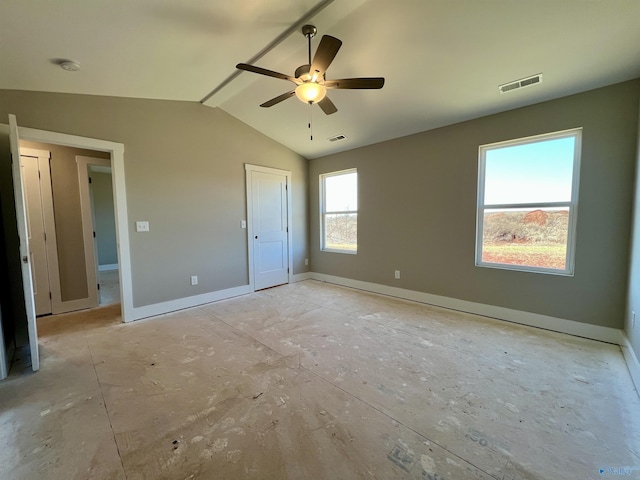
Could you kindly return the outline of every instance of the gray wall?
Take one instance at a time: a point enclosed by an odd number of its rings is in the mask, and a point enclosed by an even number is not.
[[[638,137],[635,184],[636,186],[634,208],[632,242],[630,258],[630,268],[628,296],[628,305],[625,323],[625,330],[636,356],[640,358],[640,126],[639,124]],[[635,312],[636,316],[635,329],[632,325],[632,312]]]
[[[92,180],[91,187],[93,198],[94,219],[97,244],[98,264],[103,265],[118,264],[114,205],[112,181],[112,176],[110,173],[91,171],[90,175]]]
[[[6,118],[9,112],[17,115],[18,125],[123,143],[125,147],[125,170],[129,220],[134,307],[143,306],[248,284],[247,231],[240,228],[241,219],[246,219],[245,162],[292,171],[293,221],[293,273],[305,272],[304,259],[308,256],[307,189],[308,167],[306,160],[222,111],[195,103],[4,90],[0,92],[0,118]],[[135,220],[150,221],[150,233],[134,233]],[[199,275],[199,286],[190,286],[190,275]],[[0,162],[8,163],[9,151],[1,150]]]
[[[582,322],[618,328],[623,326],[627,289],[630,227],[638,129],[638,101],[640,94],[640,79],[365,147],[313,160],[310,165],[310,248],[312,270],[317,272]],[[575,275],[570,277],[474,267],[478,145],[583,126],[583,137]],[[319,251],[318,174],[357,167],[359,177],[358,255],[349,255]],[[401,280],[393,280],[394,269],[402,270]]]

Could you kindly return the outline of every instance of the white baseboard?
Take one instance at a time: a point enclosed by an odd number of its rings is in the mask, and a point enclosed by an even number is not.
[[[131,318],[127,320],[128,322],[172,312],[201,305],[218,301],[254,292],[250,285],[244,285],[227,289],[164,302],[140,307],[133,307],[131,310]]]
[[[626,334],[623,334],[621,348],[627,365],[632,379],[639,395],[640,395],[640,363],[638,357],[631,344]]]
[[[98,270],[101,271],[107,271],[118,270],[119,267],[117,263],[115,264],[109,264],[99,265]]]
[[[483,304],[410,290],[340,277],[312,272],[310,277],[313,279],[367,291],[442,307],[534,327],[610,343],[621,345],[622,339],[622,331],[617,329],[573,321],[539,314]]]
[[[134,307],[130,309],[130,313],[127,317],[126,323],[133,321],[164,314],[184,309],[206,304],[234,297],[253,293],[255,289],[250,285],[246,285],[208,293],[159,303],[140,307]],[[290,279],[290,283],[294,283],[306,280],[311,279],[311,273],[308,272],[299,274],[292,275]]]
[[[308,280],[312,278],[312,276],[311,272],[306,272],[304,273],[296,274],[292,275],[290,279],[290,283],[296,283],[302,281]]]

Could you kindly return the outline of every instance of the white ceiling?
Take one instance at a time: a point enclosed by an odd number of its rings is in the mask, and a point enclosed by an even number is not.
[[[0,0],[0,88],[174,100],[201,101],[213,90],[220,89],[204,105],[221,109],[309,159],[630,79],[640,77],[640,0],[236,0],[232,2],[219,0]],[[312,46],[314,52],[321,35],[328,34],[343,40],[343,45],[327,72],[327,79],[383,75],[387,80],[383,90],[335,90],[328,92],[339,112],[326,117],[317,106],[312,107],[314,141],[310,141],[308,129],[309,107],[294,98],[267,109],[258,105],[293,88],[289,82],[244,72],[224,84],[235,71],[235,64],[248,61],[292,26],[295,31],[254,64],[291,75],[297,66],[307,63],[306,40],[297,28],[303,23],[314,23],[320,31]],[[500,95],[497,85],[543,72],[543,84]],[[74,59],[82,65],[79,72],[66,72],[54,63],[59,59]],[[341,133],[348,139],[333,144],[326,139]],[[320,12],[304,18],[314,8]]]

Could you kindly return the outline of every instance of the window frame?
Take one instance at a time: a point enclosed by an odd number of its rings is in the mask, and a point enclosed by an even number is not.
[[[338,214],[356,214],[356,219],[358,214],[358,209],[354,210],[340,211],[326,211],[326,197],[325,180],[330,177],[339,176],[356,173],[356,183],[358,203],[359,205],[359,193],[357,171],[357,167],[343,170],[325,173],[319,175],[320,209],[320,250],[324,252],[349,254],[356,255],[358,248],[358,241],[356,236],[356,246],[355,250],[330,248],[326,247],[326,215],[330,214],[334,215]]]
[[[581,158],[582,132],[582,127],[576,128],[493,143],[479,146],[478,169],[478,176],[475,259],[475,265],[479,267],[564,276],[574,276],[575,268],[575,256],[579,187],[579,178]],[[574,138],[574,144],[571,195],[571,199],[566,202],[544,202],[521,204],[485,204],[486,156],[488,151],[499,148],[529,144],[563,138]],[[565,263],[565,269],[559,269],[513,264],[482,262],[482,255],[484,243],[484,216],[485,210],[507,209],[517,209],[531,209],[568,208],[568,218],[567,249]]]

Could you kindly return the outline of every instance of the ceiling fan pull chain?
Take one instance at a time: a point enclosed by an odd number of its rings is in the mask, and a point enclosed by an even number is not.
[[[309,118],[308,127],[310,131],[310,140],[313,141],[312,119],[312,111],[313,111],[312,107],[312,103],[310,100],[309,105]]]

